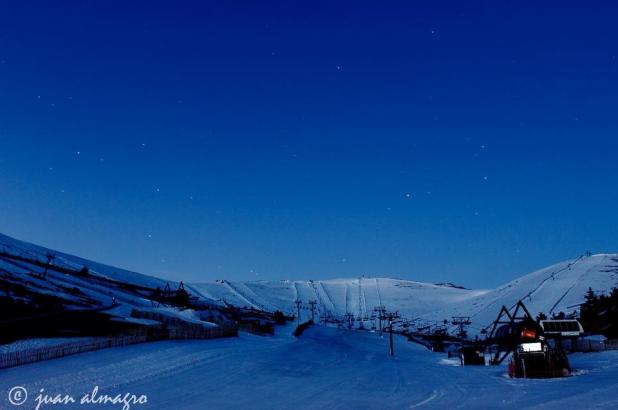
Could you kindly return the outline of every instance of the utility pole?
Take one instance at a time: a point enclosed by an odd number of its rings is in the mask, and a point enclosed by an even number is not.
[[[389,313],[387,316],[388,324],[389,338],[390,352],[390,356],[394,356],[394,350],[393,329],[393,320],[395,316],[395,314]]]
[[[311,317],[312,323],[315,319],[315,315],[316,307],[317,302],[314,300],[310,300],[308,303],[310,307],[311,311]]]
[[[327,311],[323,311],[323,312],[320,316],[320,320],[324,325],[328,323],[330,320],[330,313]]]
[[[352,328],[353,320],[354,322],[354,317],[352,313],[347,312],[344,316],[344,321],[347,321],[348,323],[348,328]]]
[[[362,281],[362,277],[359,277],[358,284],[358,313],[359,329],[363,329],[364,328],[363,321],[363,313],[362,292],[362,284],[361,286]]]
[[[298,299],[294,302],[297,310],[297,320],[300,325],[300,312],[302,304],[302,301],[299,299]]]
[[[373,308],[373,310],[376,315],[378,319],[379,327],[379,333],[381,337],[382,335],[383,329],[382,325],[382,321],[385,319],[386,309],[384,306],[378,306]]]
[[[467,336],[466,327],[470,325],[471,324],[470,317],[457,316],[453,316],[452,319],[452,324],[459,327],[459,331],[458,331],[457,335],[463,339]]]
[[[56,258],[55,255],[51,254],[52,253],[47,253],[46,256],[46,264],[44,270],[43,277],[47,277],[48,272],[48,268],[51,266],[51,262]]]
[[[389,329],[390,347],[390,356],[394,356],[394,345],[393,336],[392,321],[389,320]]]
[[[401,325],[403,329],[403,333],[405,334],[409,333],[409,329],[410,325],[408,319],[402,319],[402,325]]]
[[[425,331],[427,328],[427,326],[425,322],[423,321],[418,321],[418,323],[416,323],[416,329],[417,333],[425,333]]]

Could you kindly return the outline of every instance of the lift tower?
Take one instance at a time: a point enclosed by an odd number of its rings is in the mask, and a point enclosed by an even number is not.
[[[470,325],[471,323],[470,317],[458,316],[454,316],[452,317],[452,321],[451,323],[459,328],[457,334],[460,338],[464,339],[468,336],[467,335],[466,327]]]
[[[299,299],[297,299],[294,303],[296,307],[297,313],[297,320],[300,325],[300,312],[302,305],[302,301]]]
[[[311,313],[311,321],[314,322],[315,320],[315,314],[317,302],[314,300],[310,300],[308,303],[310,307]]]

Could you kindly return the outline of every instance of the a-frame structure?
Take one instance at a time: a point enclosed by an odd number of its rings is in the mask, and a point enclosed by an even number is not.
[[[517,323],[525,321],[534,321],[534,319],[521,300],[520,300],[511,308],[512,313],[503,305],[496,319],[493,323],[491,330],[486,340],[491,344],[494,344],[494,339],[496,335],[496,330],[500,328],[500,326],[505,325],[513,326]],[[489,364],[496,365],[502,363],[507,356],[517,347],[511,343],[506,343],[497,343],[497,348]]]

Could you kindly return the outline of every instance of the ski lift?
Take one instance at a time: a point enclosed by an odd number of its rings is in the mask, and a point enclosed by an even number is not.
[[[553,348],[548,345],[543,327],[533,319],[523,302],[519,301],[515,306],[512,314],[504,305],[493,325],[487,340],[495,347],[495,352],[489,364],[495,365],[499,364],[512,353],[509,363],[509,376],[527,378],[532,377],[537,378],[560,377],[570,374],[571,369],[565,352],[560,348]]]

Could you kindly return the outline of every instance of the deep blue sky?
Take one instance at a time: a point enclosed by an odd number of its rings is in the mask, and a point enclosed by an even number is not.
[[[55,2],[2,2],[0,9],[0,232],[86,257],[151,274],[192,281],[217,279],[311,279],[381,275],[425,281],[450,281],[473,287],[492,287],[537,268],[590,251],[618,252],[618,7],[615,2],[425,1],[382,2],[286,1],[276,2]]]

